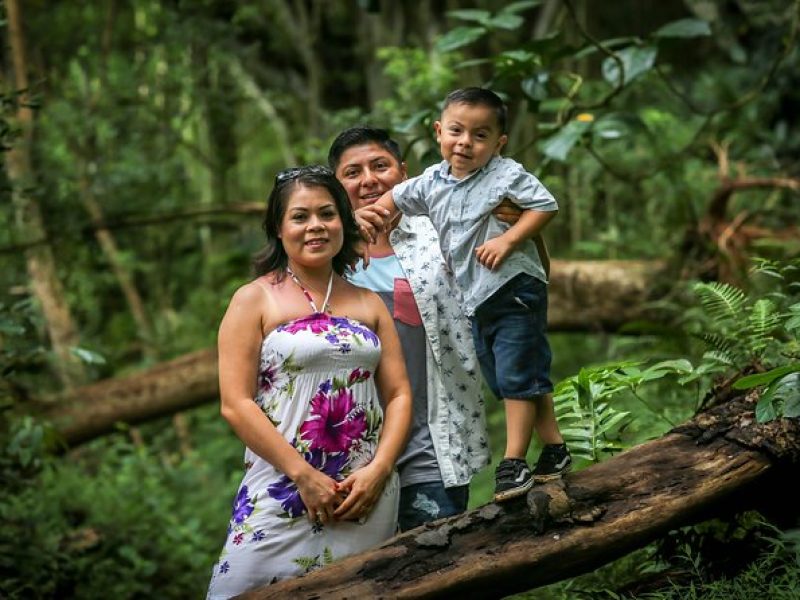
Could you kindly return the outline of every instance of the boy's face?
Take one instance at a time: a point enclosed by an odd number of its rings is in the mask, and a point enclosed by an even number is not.
[[[483,105],[451,104],[442,112],[441,121],[435,122],[434,127],[442,156],[450,165],[453,176],[462,178],[487,164],[493,155],[497,154],[506,142],[508,137],[500,131],[495,112],[492,108]]]

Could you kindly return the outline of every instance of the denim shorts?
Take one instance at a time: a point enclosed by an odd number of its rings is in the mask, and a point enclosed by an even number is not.
[[[401,488],[398,519],[399,527],[401,532],[407,531],[428,522],[438,519],[463,513],[467,508],[469,496],[469,485],[447,488],[446,489],[441,481],[413,484]]]
[[[483,375],[489,387],[498,399],[534,399],[553,390],[550,378],[551,352],[546,335],[547,313],[547,285],[529,274],[520,274],[511,279],[487,300],[479,306],[471,320],[473,339]]]

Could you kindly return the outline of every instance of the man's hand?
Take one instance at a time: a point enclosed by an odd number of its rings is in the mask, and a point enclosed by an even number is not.
[[[504,199],[491,213],[501,222],[513,225],[519,220],[522,210],[509,199]]]

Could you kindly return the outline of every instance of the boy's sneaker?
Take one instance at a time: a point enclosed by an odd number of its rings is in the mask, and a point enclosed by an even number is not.
[[[560,478],[563,474],[569,470],[572,462],[570,454],[565,444],[549,444],[544,446],[538,460],[533,472],[533,479],[538,483],[544,482]]]
[[[495,474],[496,484],[494,498],[495,502],[500,502],[525,494],[533,485],[534,481],[530,470],[525,460],[521,459],[503,459],[497,466]]]

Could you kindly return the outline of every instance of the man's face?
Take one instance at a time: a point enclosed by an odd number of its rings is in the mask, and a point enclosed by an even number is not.
[[[370,143],[362,145],[350,147],[342,154],[335,174],[346,190],[352,206],[357,209],[375,202],[385,192],[405,179],[407,175],[405,164],[398,163],[397,159],[387,150],[377,143]]]
[[[465,177],[470,173],[486,165],[494,154],[498,153],[507,140],[507,136],[500,131],[495,111],[487,106],[456,103],[449,106],[443,111],[441,119],[434,124],[437,140],[440,146],[442,156],[450,165],[452,174],[459,179]]]

